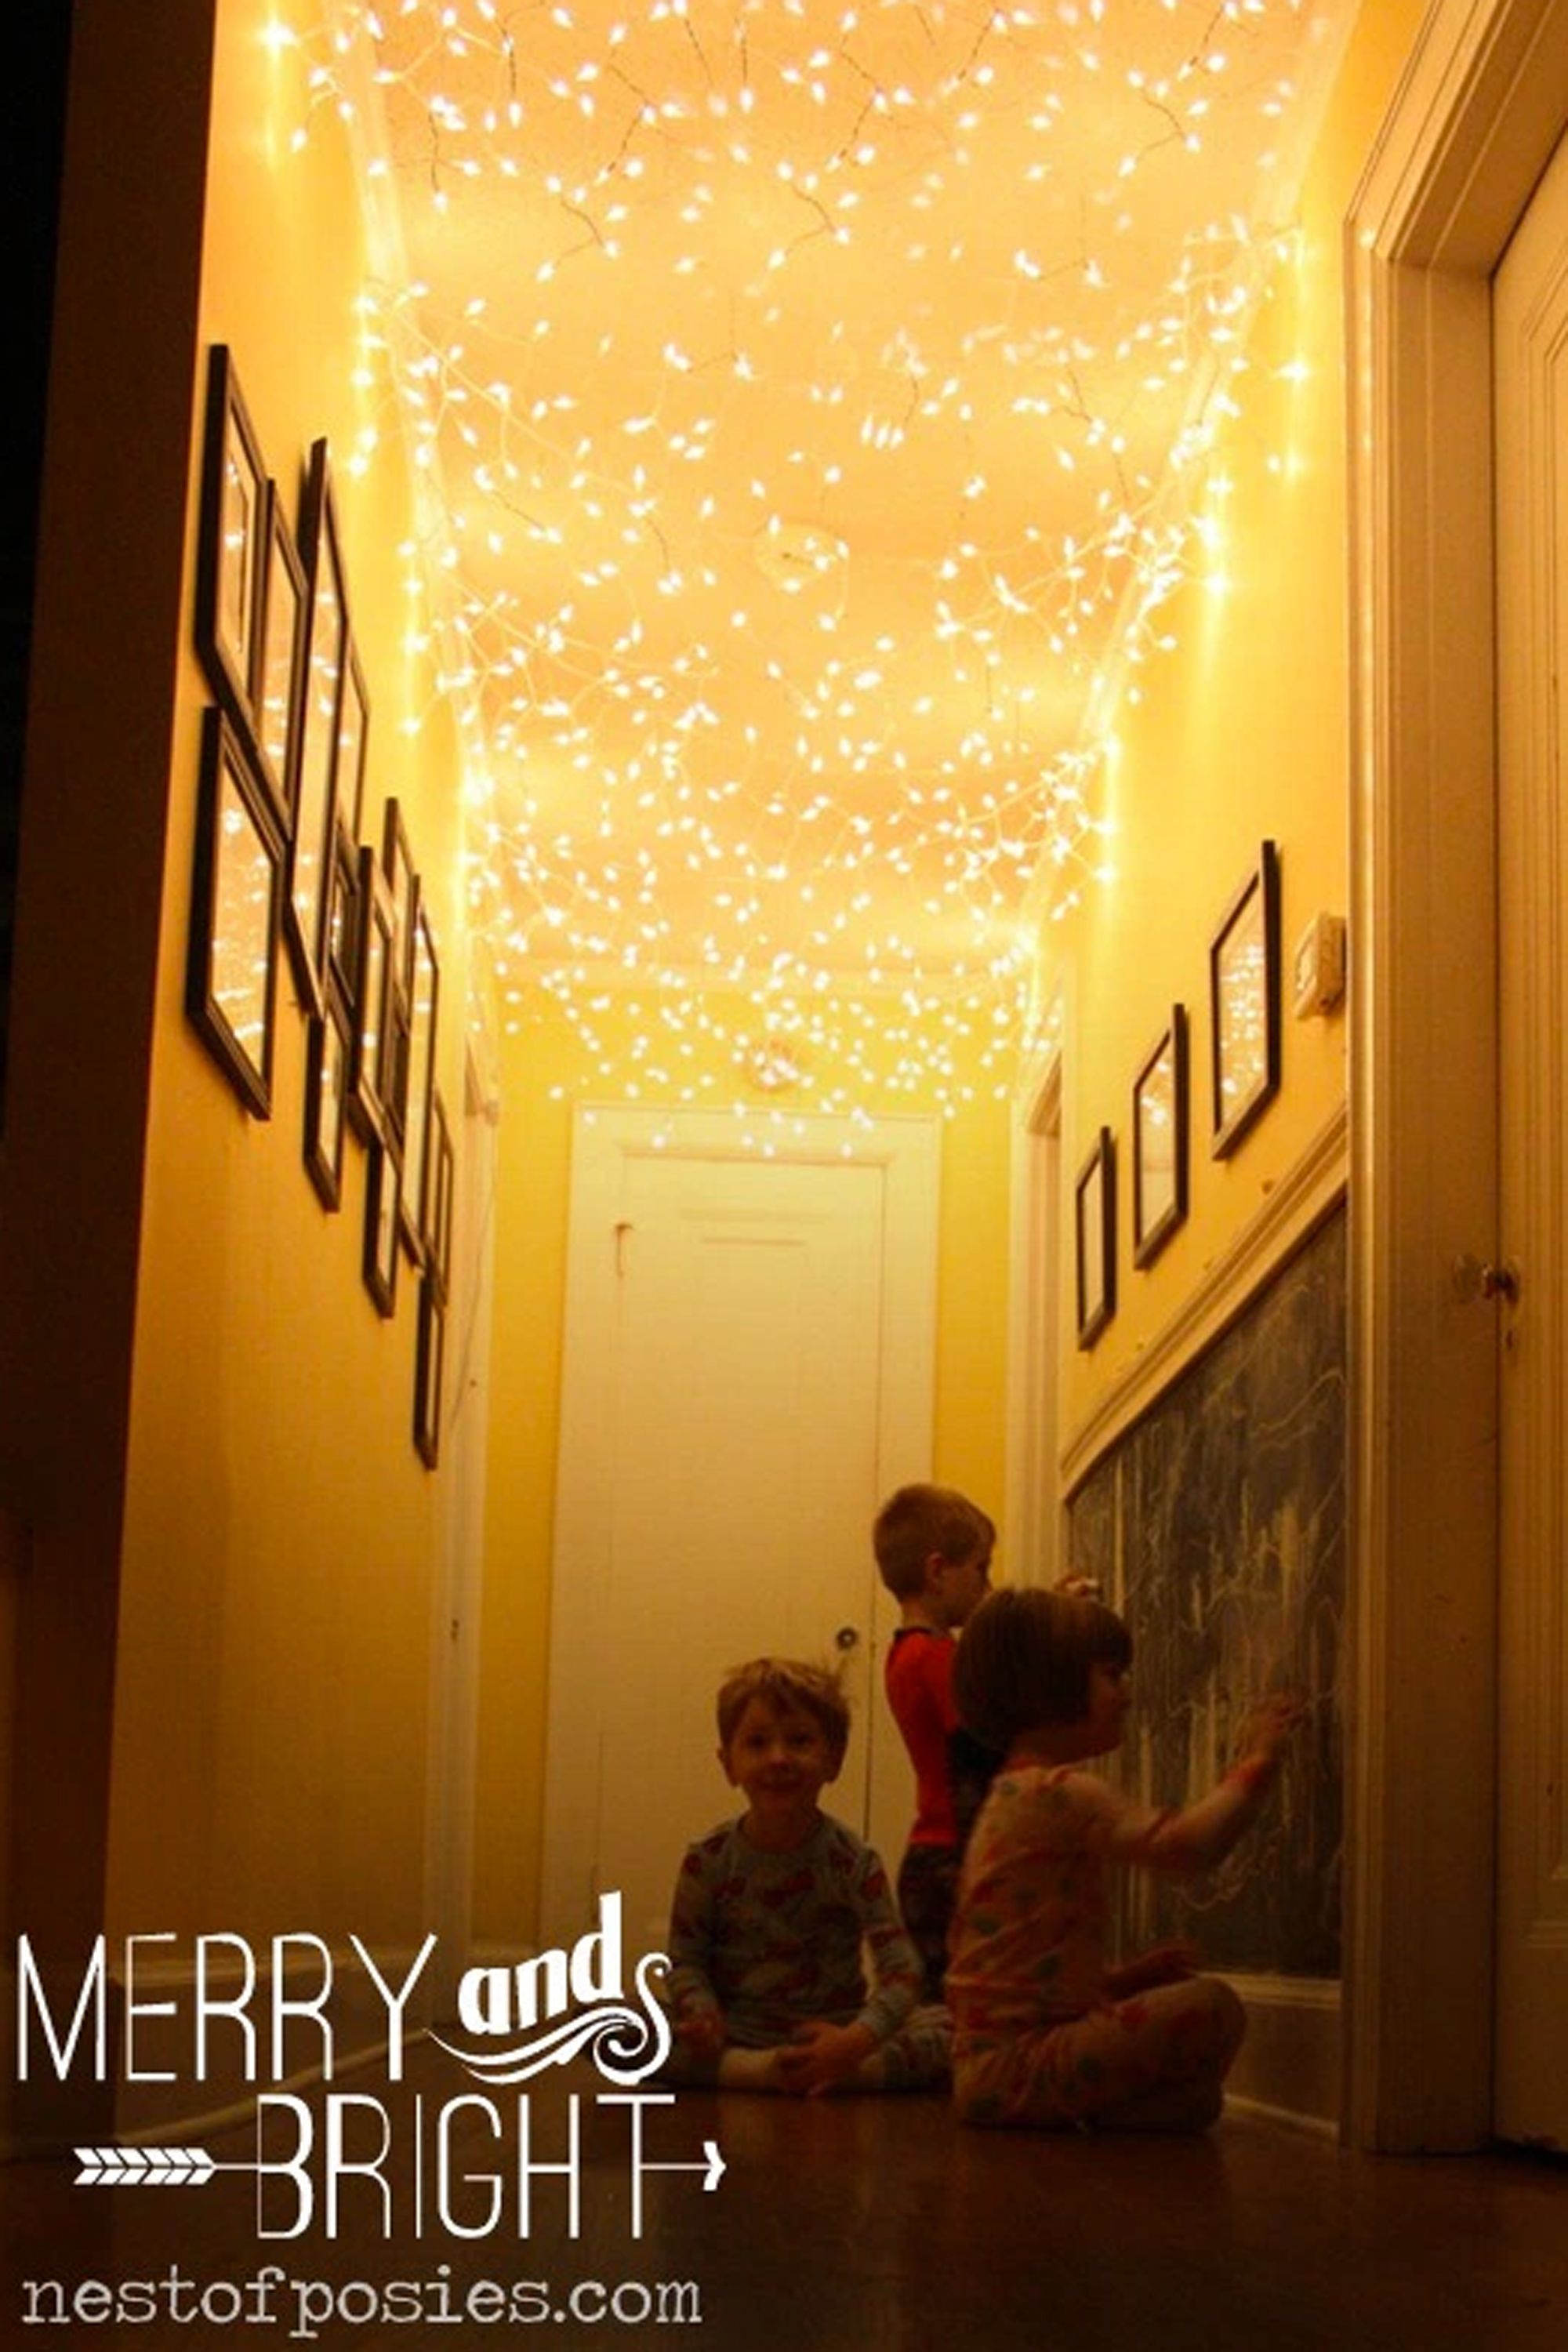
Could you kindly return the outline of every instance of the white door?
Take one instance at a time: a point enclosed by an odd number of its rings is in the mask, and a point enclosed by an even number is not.
[[[881,1144],[845,1156],[837,1126],[803,1120],[789,1152],[768,1158],[743,1150],[730,1125],[584,1114],[576,1131],[554,1580],[542,1937],[553,1945],[578,1934],[599,1892],[620,1891],[632,1948],[662,1948],[675,1869],[684,1845],[734,1809],[714,1752],[713,1697],[725,1669],[764,1652],[842,1663],[855,1721],[848,1757],[826,1807],[880,1845],[900,1843],[910,1813],[910,1773],[880,1700],[879,1657],[889,1614],[870,1559],[869,1524],[885,1486],[929,1471],[934,1289],[934,1129],[926,1122],[888,1123]]]
[[[1568,1391],[1568,838],[1559,683],[1568,667],[1568,147],[1560,148],[1493,280],[1497,466],[1502,1171],[1501,1490],[1496,2124],[1502,2137],[1568,2146],[1568,1450],[1563,1439]]]

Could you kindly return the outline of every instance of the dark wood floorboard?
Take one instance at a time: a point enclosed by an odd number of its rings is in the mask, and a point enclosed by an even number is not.
[[[568,2097],[582,2101],[582,2235],[566,2235],[564,2183],[542,2179],[523,2239],[514,2193],[494,2233],[463,2242],[434,2223],[414,2240],[405,2166],[394,2237],[382,2240],[365,2183],[348,2182],[342,2234],[259,2241],[254,2179],[237,2170],[193,2188],[76,2188],[67,2163],[24,2163],[0,2172],[5,2273],[0,2344],[258,2352],[314,2341],[325,2347],[540,2343],[542,2322],[442,2321],[427,2300],[417,2321],[360,2315],[388,2280],[428,2282],[456,2298],[476,2281],[544,2282],[548,2297],[521,2307],[563,2313],[573,2289],[630,2283],[631,2326],[567,2315],[542,2326],[552,2347],[689,2344],[720,2352],[1568,2352],[1568,2172],[1518,2158],[1373,2159],[1233,2115],[1205,2141],[1071,2139],[963,2131],[939,2099],[792,2101],[689,2094],[647,2121],[647,2156],[692,2162],[714,2137],[728,2168],[711,2194],[688,2171],[647,2175],[644,2235],[633,2240],[626,2115],[595,2103],[606,2085],[577,2064],[530,2086],[534,2157],[563,2157]],[[216,2284],[242,2288],[269,2262],[328,2294],[364,2281],[313,2336],[287,2300],[272,2323],[194,2320],[77,2317],[26,2325],[26,2281],[158,2281],[177,2265],[193,2298]],[[399,2092],[363,2074],[335,2086],[395,2102],[399,2150],[408,2149],[413,2094],[432,2109],[477,2087],[463,2071],[426,2046]],[[690,2283],[700,2301],[700,2325],[658,2319],[642,2298],[658,2282]],[[469,2109],[454,2143],[458,2174],[496,2169],[499,2153]],[[257,2153],[253,2128],[193,2137],[216,2158],[241,2163]],[[513,2162],[515,2092],[497,2092]],[[484,2191],[468,2187],[460,2219]]]

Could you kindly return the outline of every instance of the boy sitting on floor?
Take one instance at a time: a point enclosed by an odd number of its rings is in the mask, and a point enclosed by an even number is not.
[[[689,1847],[676,1885],[668,1948],[672,1965],[668,1991],[677,2046],[665,2075],[672,2082],[805,2094],[932,2088],[947,2081],[948,2028],[942,2012],[914,2017],[921,1969],[898,1916],[881,1862],[853,1832],[818,1810],[818,1796],[841,1768],[848,1734],[848,1707],[833,1675],[811,1665],[764,1657],[731,1673],[718,1695],[719,1761],[747,1811]]]

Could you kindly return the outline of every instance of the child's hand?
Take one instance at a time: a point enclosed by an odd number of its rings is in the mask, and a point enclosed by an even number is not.
[[[1293,1694],[1272,1693],[1257,1706],[1245,1727],[1239,1750],[1241,1759],[1257,1759],[1271,1766],[1278,1762],[1306,1712],[1303,1701]]]
[[[852,2074],[876,2046],[875,2037],[865,2025],[837,2026],[824,2021],[814,2021],[795,2028],[790,2042],[778,2051],[779,2079],[788,2092],[820,2096]]]
[[[674,2026],[675,2039],[695,2056],[702,2059],[716,2058],[724,2048],[726,2034],[725,2022],[721,2011],[704,2007],[690,2011],[678,2019]]]

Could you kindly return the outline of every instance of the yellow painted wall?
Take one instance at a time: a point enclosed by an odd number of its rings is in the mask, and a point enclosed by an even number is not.
[[[489,1483],[476,1837],[475,1931],[480,1941],[510,1946],[531,1939],[535,1929],[541,1863],[551,1559],[568,1213],[570,1129],[574,1104],[615,1097],[561,1017],[548,1014],[519,1024],[503,1045]],[[1007,1110],[976,1069],[972,1100],[959,1105],[943,1129],[939,1247],[938,1345],[932,1475],[968,1491],[999,1519],[1003,1499],[1008,1147]],[[616,1053],[630,1032],[626,1014],[608,1011],[601,1025],[606,1046]],[[938,1108],[903,1092],[866,1108],[916,1114]],[[672,1102],[672,1092],[645,1085],[641,1104]]]
[[[16,1528],[15,1702],[8,1725],[15,1811],[8,1851],[10,1920],[43,1953],[69,1967],[103,1923],[110,1729],[142,1175],[174,702],[174,642],[184,625],[184,523],[209,97],[212,0],[172,0],[157,12],[124,9],[117,0],[77,0],[70,26],[70,67],[30,667],[0,1196],[0,1509]],[[89,2129],[110,2122],[94,2097]]]
[[[1061,1390],[1064,1447],[1117,1385],[1135,1380],[1138,1358],[1199,1292],[1216,1259],[1333,1118],[1346,1093],[1345,1011],[1301,1021],[1292,1015],[1289,980],[1295,941],[1316,911],[1348,911],[1348,648],[1342,220],[1421,12],[1414,0],[1374,0],[1356,27],[1314,152],[1289,256],[1276,265],[1237,393],[1241,414],[1226,426],[1211,472],[1221,489],[1206,505],[1221,525],[1209,559],[1219,587],[1193,577],[1160,615],[1176,644],[1133,672],[1138,695],[1117,711],[1107,796],[1112,880],[1087,883],[1079,908],[1043,934],[1040,973],[1047,999],[1059,995],[1064,1017],[1064,1160],[1069,1186],[1101,1123],[1114,1130],[1118,1157],[1117,1313],[1090,1351],[1066,1341]],[[1281,868],[1282,1080],[1278,1097],[1229,1159],[1213,1159],[1207,949],[1216,923],[1267,836],[1278,843]],[[1132,1267],[1131,1087],[1135,1074],[1178,1001],[1187,1007],[1191,1049],[1190,1212],[1185,1223],[1150,1268]]]
[[[402,651],[405,490],[380,361],[363,391],[354,307],[364,263],[342,127],[324,111],[300,152],[300,57],[264,42],[272,0],[222,0],[198,315],[143,368],[135,320],[148,284],[105,252],[87,299],[124,311],[118,362],[100,371],[106,450],[132,429],[116,412],[181,369],[189,457],[178,614],[150,656],[173,667],[172,730],[152,747],[169,800],[155,975],[143,1003],[113,892],[133,898],[150,866],[148,832],[120,827],[105,727],[70,733],[70,708],[102,703],[119,649],[102,618],[52,683],[60,751],[52,792],[31,776],[19,921],[14,1103],[53,1120],[50,1156],[7,1139],[5,1307],[15,1328],[53,1350],[46,1381],[7,1358],[4,1496],[31,1530],[58,1627],[82,1622],[74,1577],[99,1611],[119,1578],[108,1905],[111,1926],[353,1928],[389,1943],[420,1923],[430,1621],[439,1491],[408,1443],[414,1350],[411,1286],[392,1325],[377,1320],[359,1277],[364,1159],[351,1143],[343,1213],[322,1213],[300,1160],[304,1032],[283,967],[272,1121],[248,1121],[187,1024],[182,1003],[202,687],[188,635],[205,346],[231,343],[269,464],[293,495],[309,441],[324,431],[345,459],[373,420],[384,439],[363,479],[337,471],[352,599],[373,698],[368,818],[394,791],[405,802],[443,950],[442,1087],[460,1101],[455,743],[439,716],[408,737],[399,722],[426,704],[427,674]],[[1142,705],[1123,714],[1115,793],[1117,878],[1045,943],[1069,1009],[1066,1160],[1102,1118],[1126,1138],[1131,1071],[1173,996],[1194,1007],[1194,1076],[1205,1066],[1206,945],[1214,916],[1265,832],[1282,845],[1286,952],[1308,913],[1345,904],[1344,482],[1338,222],[1418,13],[1415,0],[1375,0],[1364,12],[1306,194],[1300,256],[1279,277],[1226,453],[1229,594],[1187,590],[1172,614],[1181,649],[1145,672]],[[528,1937],[536,1906],[570,1096],[601,1091],[560,1030],[525,1029],[506,1046],[485,1585],[475,1929],[486,1940]],[[944,1160],[935,1474],[1002,1509],[1008,1118],[984,1094],[950,1124]],[[1123,1186],[1121,1309],[1099,1349],[1064,1367],[1065,1436],[1201,1283],[1205,1265],[1327,1119],[1343,1093],[1344,1024],[1286,1022],[1283,1095],[1230,1165],[1209,1161],[1199,1128],[1190,1223],[1150,1275],[1131,1276]],[[168,691],[137,636],[160,544],[153,530],[112,551],[133,661],[114,700],[123,780],[139,777]],[[134,1258],[112,1230],[121,1210],[139,1234],[133,1363],[125,1403],[94,1356]],[[104,807],[69,888],[29,885],[30,851],[66,858],[89,781]],[[44,1197],[68,1185],[81,1244],[67,1280],[48,1246],[71,1223]],[[194,75],[205,8],[183,0],[167,45],[189,36]],[[89,1675],[111,1648],[97,1630],[77,1654]],[[124,38],[153,42],[156,20],[128,11]],[[83,0],[82,23],[113,24],[114,7]],[[172,149],[162,194],[193,167]],[[119,1052],[92,1051],[111,1016]],[[126,250],[153,228],[127,215]]]
[[[184,1001],[204,678],[192,648],[193,572],[186,567],[177,669],[121,1586],[108,1907],[113,1928],[358,1931],[393,1946],[423,1934],[429,1673],[441,1489],[412,1445],[417,1282],[403,1261],[395,1318],[382,1320],[361,1280],[367,1153],[350,1137],[340,1213],[323,1211],[301,1160],[307,1028],[286,956],[280,961],[271,1118],[248,1118],[186,1018]],[[330,438],[353,625],[369,687],[371,718],[363,832],[379,843],[385,798],[402,803],[441,960],[437,1078],[449,1108],[460,1106],[466,947],[459,923],[458,754],[451,723],[441,709],[416,733],[405,725],[431,703],[430,655],[405,647],[411,615],[399,549],[412,530],[408,481],[384,363],[361,349],[357,304],[367,264],[343,126],[323,110],[302,149],[292,139],[307,113],[300,53],[264,37],[281,16],[275,0],[225,0],[219,8],[204,258],[195,351],[186,544],[195,558],[206,346],[229,344],[266,458],[295,517],[310,442]],[[365,426],[381,434],[362,474]]]

